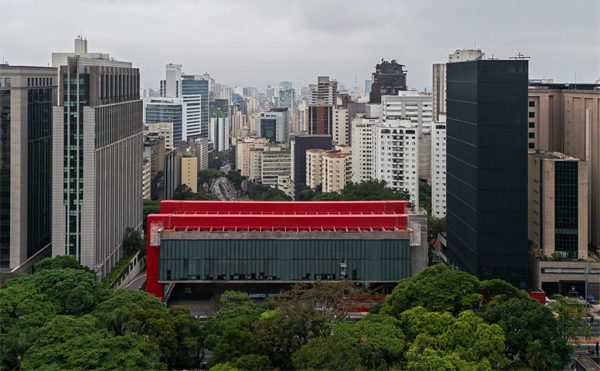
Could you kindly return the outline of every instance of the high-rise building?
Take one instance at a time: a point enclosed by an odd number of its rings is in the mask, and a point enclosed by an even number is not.
[[[432,97],[431,93],[412,91],[400,91],[397,96],[387,95],[381,97],[382,118],[386,120],[394,120],[407,119],[418,126],[419,134],[426,134],[430,133],[432,120]]]
[[[143,199],[151,199],[151,159],[145,157],[143,158],[142,187],[142,195]]]
[[[181,79],[182,73],[182,65],[170,63],[166,65],[166,79],[160,81],[160,97],[174,97],[179,98],[183,96],[182,89]]]
[[[373,178],[374,156],[373,131],[375,126],[381,122],[378,118],[369,118],[357,117],[352,122],[352,138],[351,145],[353,153],[352,164],[352,182],[357,183],[372,180]]]
[[[281,176],[290,176],[291,170],[291,153],[284,145],[278,144],[270,144],[263,147],[256,147],[249,150],[249,163],[250,173],[248,179],[254,181],[258,182],[266,186],[278,187],[278,178]]]
[[[431,160],[431,182],[432,216],[436,218],[442,218],[446,216],[446,114],[440,114],[438,123],[434,121],[432,131]]]
[[[329,135],[297,135],[291,138],[291,167],[292,183],[294,190],[294,198],[297,198],[299,193],[304,185],[306,185],[306,151],[310,149],[324,149],[328,150],[332,149],[332,137]]]
[[[165,162],[166,144],[165,137],[154,133],[147,133],[144,137],[143,147],[144,145],[143,155],[144,159],[148,159],[150,163],[150,195],[149,199],[156,200],[165,200],[165,177],[164,173],[165,167]]]
[[[394,59],[390,62],[382,60],[383,61],[375,66],[375,71],[372,75],[372,82],[370,94],[370,103],[375,104],[381,103],[382,96],[389,95],[398,95],[399,91],[407,91],[407,85],[406,81],[407,73],[404,69],[404,65],[398,64]]]
[[[209,140],[213,142],[215,152],[216,151],[225,151],[229,149],[230,145],[230,138],[229,117],[224,116],[223,111],[217,110],[215,117],[211,117],[210,121],[209,130]]]
[[[341,190],[345,187],[346,183],[352,181],[352,159],[351,146],[343,145],[336,145],[334,150],[312,149],[306,151],[306,172],[307,186],[314,188],[321,185],[323,192],[336,192]]]
[[[181,164],[178,157],[178,152],[175,150],[169,150],[165,152],[164,181],[164,196],[166,200],[172,199],[174,194],[175,189],[181,184],[180,182]]]
[[[200,119],[199,134],[197,135],[195,131],[188,136],[195,137],[202,137],[206,138],[208,135],[209,111],[209,81],[205,79],[205,75],[183,75],[181,83],[182,85],[182,94],[184,98],[188,98],[188,100],[197,100],[197,96],[200,96],[199,108],[200,114]],[[194,109],[197,105],[190,107]],[[194,110],[194,115],[197,113]]]
[[[47,256],[50,251],[52,228],[52,108],[56,104],[58,79],[56,68],[43,67],[13,66],[0,63],[0,271],[24,266],[27,261],[33,262],[41,257]]]
[[[197,192],[198,172],[198,160],[195,154],[190,152],[180,153],[181,169],[181,179],[180,183],[186,185],[190,188],[193,193]]]
[[[337,81],[331,79],[327,76],[318,76],[318,84],[310,84],[310,93],[308,99],[308,125],[307,129],[309,135],[332,135],[333,115],[333,110],[336,104],[337,90]]]
[[[295,89],[292,88],[291,84],[290,82],[288,87],[287,83],[284,88],[284,85],[280,86],[279,95],[279,106],[287,108],[292,112],[294,111],[296,105],[295,103],[296,97],[295,93]]]
[[[600,80],[594,84],[570,83],[555,83],[551,80],[531,81],[529,85],[528,129],[527,138],[529,148],[561,153],[586,161],[589,165],[589,235],[590,243],[596,247],[600,247],[600,98]]]
[[[150,97],[143,100],[143,119],[145,124],[149,124],[165,122],[173,122],[173,134],[171,139],[172,145],[176,147],[182,141],[188,140],[184,139],[183,130],[185,118],[184,111],[185,112],[183,98]]]
[[[152,123],[146,124],[146,133],[157,136],[162,136],[165,141],[165,149],[169,150],[175,148],[173,141],[173,122],[156,122]]]
[[[459,268],[484,279],[501,278],[520,288],[525,288],[528,280],[527,199],[527,102],[528,62],[524,60],[479,60],[447,64],[447,245],[446,250],[449,260]]]
[[[76,39],[76,53],[53,55],[53,62],[65,62],[59,65],[60,100],[53,110],[53,161],[52,249],[53,255],[73,255],[82,264],[94,270],[99,278],[103,278],[124,254],[123,237],[127,227],[139,229],[142,223],[142,160],[143,104],[139,97],[139,71],[129,62],[110,60],[107,55],[98,53],[87,54],[87,40]]]
[[[273,108],[266,112],[262,113],[256,120],[256,131],[258,136],[269,139],[270,143],[285,143],[289,142],[289,132],[291,124],[290,119],[290,114],[288,108]]]
[[[254,148],[262,148],[269,143],[268,139],[257,137],[247,137],[243,138],[236,138],[234,143],[236,160],[235,162],[236,170],[240,170],[241,175],[248,177],[250,174],[250,150]]]
[[[433,95],[432,110],[433,108],[432,121],[439,121],[439,115],[446,112],[446,63],[433,64],[432,95]],[[479,49],[463,49],[461,50],[457,50],[453,53],[449,55],[448,59],[449,63],[465,61],[480,60],[484,58],[485,54]]]
[[[333,113],[332,118],[333,118],[332,129],[332,135],[333,141],[337,144],[343,145],[348,144],[348,137],[349,133],[348,122],[348,109],[346,105],[346,107],[338,106],[333,109]]]

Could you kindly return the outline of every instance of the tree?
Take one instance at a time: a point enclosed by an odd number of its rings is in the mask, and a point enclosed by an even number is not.
[[[429,214],[427,219],[428,225],[428,239],[432,245],[436,243],[438,238],[438,234],[446,231],[446,217],[440,218],[436,218],[430,215]]]
[[[175,200],[190,200],[194,198],[194,193],[190,187],[185,184],[181,184],[175,188],[174,193],[172,199]]]
[[[501,327],[495,324],[490,325],[486,323],[471,310],[462,311],[456,318],[446,312],[429,312],[420,306],[401,313],[401,319],[408,338],[412,343],[406,355],[408,369],[464,369],[479,370],[502,369],[508,363],[504,355],[504,333]]]
[[[143,225],[142,229],[144,232],[147,231],[147,216],[150,214],[156,214],[160,213],[160,201],[157,201],[145,199],[143,201]]]
[[[462,311],[479,307],[481,300],[481,296],[478,292],[479,282],[477,278],[465,272],[452,270],[441,264],[426,268],[414,277],[402,280],[386,298],[380,312],[397,317],[404,311],[414,307],[421,306],[431,311],[442,312],[449,312],[457,316]]]
[[[41,260],[34,264],[34,271],[39,272],[43,270],[51,270],[72,269],[81,270],[91,272],[89,268],[80,264],[74,256],[68,255],[60,255],[52,258],[45,258]]]
[[[41,329],[39,338],[30,348],[25,355],[22,365],[25,369],[97,369],[101,370],[128,369],[138,369],[153,370],[163,368],[156,361],[158,352],[158,348],[155,344],[145,341],[143,337],[131,334],[123,336],[113,336],[104,329],[97,329],[96,320],[93,316],[87,315],[80,318],[69,316],[57,316]]]
[[[232,183],[237,191],[242,191],[242,185],[243,181],[247,179],[247,177],[241,175],[241,170],[237,169],[238,170],[231,170],[227,173],[226,177],[228,181]]]
[[[487,323],[495,323],[502,327],[506,337],[506,355],[514,368],[529,367],[538,370],[549,370],[562,368],[568,361],[572,348],[568,344],[569,338],[560,333],[560,325],[556,320],[561,313],[565,314],[565,318],[574,318],[559,310],[557,318],[549,308],[540,304],[524,294],[519,295],[511,298],[502,295],[498,295],[482,308],[479,314]],[[536,351],[539,347],[543,348],[544,356],[540,357]],[[578,326],[575,319],[573,325]]]
[[[301,191],[301,196],[302,200],[325,201],[349,201],[372,200],[410,200],[410,195],[408,191],[396,191],[390,188],[385,187],[385,181],[375,180],[371,180],[366,182],[356,183],[348,182],[343,189],[337,192],[323,193],[320,186],[312,190],[305,188]]]
[[[249,194],[249,199],[257,201],[291,201],[292,198],[279,189],[259,184],[254,184]]]
[[[208,169],[200,170],[198,173],[198,183],[199,185],[210,184],[211,181],[220,177],[226,176],[225,175],[225,174],[219,170],[210,168]]]
[[[421,207],[426,210],[428,215],[431,215],[432,211],[432,192],[431,185],[430,185],[426,182],[420,182],[419,187],[419,195],[420,207]]]
[[[125,233],[123,241],[123,245],[126,255],[132,254],[137,251],[141,251],[140,256],[145,256],[145,241],[141,236],[140,232],[131,227],[127,227]]]
[[[98,319],[98,323],[114,333],[119,335],[124,333],[126,323],[131,317],[132,312],[139,310],[160,310],[164,311],[165,309],[160,300],[152,295],[141,291],[131,290],[115,290],[109,298],[98,305],[92,314]]]
[[[362,360],[348,340],[347,336],[341,335],[334,335],[329,337],[312,339],[292,355],[294,369],[301,370],[354,370],[358,369]]]

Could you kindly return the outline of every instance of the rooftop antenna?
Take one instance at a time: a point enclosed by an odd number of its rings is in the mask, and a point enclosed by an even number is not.
[[[526,60],[531,58],[520,53],[519,51],[517,55],[513,57],[509,57],[509,59],[514,60]]]
[[[487,59],[490,60],[498,60],[498,58],[494,58],[494,54],[491,54],[493,55],[489,58]]]

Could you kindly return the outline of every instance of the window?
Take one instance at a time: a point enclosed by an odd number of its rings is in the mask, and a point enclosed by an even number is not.
[[[529,107],[535,107],[535,102],[533,101],[529,101]]]
[[[535,128],[535,122],[529,122],[529,128]]]
[[[529,118],[535,118],[535,112],[529,112]]]
[[[535,133],[531,132],[529,133],[528,134],[529,138],[535,138]]]
[[[535,147],[535,143],[528,143],[528,148],[530,149],[534,149]]]

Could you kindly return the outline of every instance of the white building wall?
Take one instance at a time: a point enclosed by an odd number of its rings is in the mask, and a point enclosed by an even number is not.
[[[184,105],[183,109],[185,118],[182,124],[182,140],[186,141],[190,138],[200,137],[201,131],[201,95],[184,95],[183,98]]]
[[[419,206],[419,191],[418,142],[417,125],[407,120],[389,120],[384,123],[375,126],[373,130],[374,144],[373,148],[374,158],[374,177],[379,180],[385,180],[386,186],[397,191],[407,190],[410,194],[410,200],[415,206]]]
[[[382,96],[382,116],[385,120],[402,119],[408,119],[414,124],[418,124],[419,134],[429,133],[431,128],[433,110],[432,103],[432,97],[431,93],[421,93],[414,91],[401,91],[398,96]]]
[[[333,111],[333,125],[332,123],[333,131],[332,136],[333,141],[337,144],[348,144],[347,141],[348,136],[347,119],[348,109],[341,107],[336,107]]]
[[[353,154],[352,159],[352,180],[355,184],[373,179],[373,152],[374,148],[373,133],[373,127],[381,122],[379,119],[375,119],[355,118],[352,123],[352,140],[351,145]]]
[[[170,149],[174,149],[173,134],[173,122],[158,122],[156,123],[152,123],[146,124],[148,128],[148,133],[155,133],[165,138],[165,148],[166,150]]]
[[[432,133],[431,169],[432,181],[431,187],[432,191],[432,216],[438,218],[442,218],[446,216],[446,115],[442,114],[441,113],[439,122],[435,122],[433,126]]]

